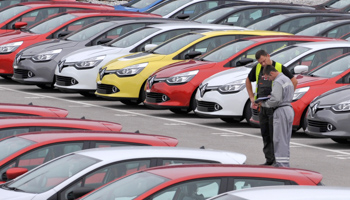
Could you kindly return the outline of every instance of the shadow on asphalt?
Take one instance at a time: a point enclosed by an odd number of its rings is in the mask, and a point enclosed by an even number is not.
[[[46,93],[62,93],[58,90],[52,89],[43,89],[38,87],[34,85],[33,84],[33,88],[17,89],[20,91],[31,93],[37,94]]]
[[[11,79],[6,79],[0,78],[0,85],[12,85],[16,84],[17,85],[21,85],[21,83],[14,81]]]

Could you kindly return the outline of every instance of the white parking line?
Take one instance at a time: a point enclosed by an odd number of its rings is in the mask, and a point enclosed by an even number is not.
[[[219,128],[188,122],[179,120],[160,117],[153,116],[145,114],[132,112],[125,110],[110,108],[98,105],[91,104],[83,102],[76,101],[59,98],[44,95],[40,94],[34,94],[27,92],[18,91],[18,90],[1,87],[0,88],[1,88],[8,91],[16,92],[39,97],[44,98],[49,98],[63,101],[73,103],[95,107],[126,113],[140,116],[149,117],[153,118],[167,121],[171,121],[173,123],[191,125],[208,129],[210,129],[222,132],[230,133],[234,133],[239,135],[252,137],[261,139],[261,136],[252,135],[250,134],[237,131],[228,130],[223,128]],[[297,145],[296,146],[308,148],[325,151],[350,156],[350,152],[346,152],[338,150],[329,149],[320,147],[313,146],[299,143],[292,142],[289,144],[293,145]]]

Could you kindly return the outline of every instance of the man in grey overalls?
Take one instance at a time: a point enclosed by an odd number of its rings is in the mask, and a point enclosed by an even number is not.
[[[294,116],[294,111],[291,105],[294,93],[294,87],[292,81],[286,76],[282,73],[278,72],[273,66],[269,65],[264,68],[263,72],[266,77],[273,82],[273,84],[270,99],[264,102],[261,102],[262,106],[270,108],[274,108],[273,119],[273,142],[274,146],[275,162],[274,166],[281,167],[289,167],[290,149],[289,151],[290,140],[292,132],[292,128]]]

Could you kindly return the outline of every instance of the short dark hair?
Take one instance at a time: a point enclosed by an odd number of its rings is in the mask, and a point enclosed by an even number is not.
[[[273,72],[277,72],[277,71],[274,66],[270,65],[268,65],[264,67],[263,72],[264,75],[270,75],[270,72],[275,71]]]
[[[260,59],[261,56],[266,56],[269,54],[264,50],[260,50],[256,52],[255,57],[257,60]]]

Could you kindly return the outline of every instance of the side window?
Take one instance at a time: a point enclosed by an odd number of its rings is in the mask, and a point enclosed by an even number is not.
[[[213,161],[197,160],[192,160],[176,159],[164,159],[161,161],[162,165],[173,165],[190,164],[202,164],[215,163],[217,163]]]
[[[192,5],[186,8],[175,14],[172,18],[173,18],[181,14],[185,14],[189,15],[190,18],[208,10],[214,7],[218,6],[218,2],[216,1],[214,2],[213,0],[212,2],[208,1],[209,2],[200,2]]]
[[[339,84],[349,84],[350,82],[350,73],[347,74],[335,83]]]
[[[237,57],[224,66],[227,67],[232,67],[236,66],[237,61],[238,61],[244,58],[250,58],[254,60],[255,58],[255,53],[260,50],[264,49],[266,51],[270,54],[273,53],[273,52],[283,48],[288,45],[288,41],[283,41],[281,42],[267,43],[253,48],[249,50],[243,54]]]
[[[196,180],[188,182],[181,183],[174,186],[171,186],[153,195],[149,198],[146,199],[153,200],[176,199],[183,200],[202,200],[215,196],[219,194],[219,190],[221,183],[221,179],[217,178],[212,178],[210,179]]]
[[[289,21],[281,25],[277,28],[276,27],[275,31],[278,31],[290,33],[294,32],[295,30],[299,30],[300,28],[312,23],[315,22],[317,17],[308,17],[306,18],[300,18],[292,20]]]
[[[86,10],[87,10],[89,9],[81,8],[65,8],[65,12],[72,11]]]
[[[24,133],[26,133],[34,131],[35,130],[31,127],[18,127],[14,128],[8,128],[0,130],[0,139],[3,138],[10,136],[16,135]]]
[[[19,157],[17,166],[20,167],[26,168],[30,170],[37,166],[62,155],[83,149],[83,142],[78,142],[76,143],[64,143],[52,145],[50,145],[43,147],[37,149]]]
[[[61,200],[66,199],[69,194],[70,193],[74,190],[80,187],[87,187],[96,189],[97,188],[111,181],[127,174],[132,173],[145,168],[149,168],[150,166],[150,160],[133,160],[135,161],[131,161],[123,162],[103,167],[95,171],[88,174],[83,177],[78,181],[71,185],[67,188],[60,192],[59,196]]]
[[[35,131],[47,131],[62,130],[86,130],[84,129],[73,128],[65,127],[38,127],[38,130]]]
[[[147,145],[135,143],[128,143],[112,142],[96,142],[92,148],[97,148],[112,147],[127,146],[133,145],[134,146],[147,146]]]
[[[345,24],[347,25],[340,26],[333,29],[329,31],[322,35],[322,36],[327,37],[335,38],[339,38],[344,35],[350,32],[350,24]]]
[[[254,20],[255,20],[262,17],[263,11],[263,9],[249,9],[251,10],[246,10],[235,13],[227,18],[220,22],[220,24],[231,23],[236,26],[240,26],[244,27]]]
[[[269,10],[269,14],[270,14],[278,12],[282,12],[287,10],[289,9],[277,8],[270,8]]]
[[[210,38],[206,40],[200,42],[196,44],[179,54],[175,59],[179,59],[184,60],[182,59],[187,59],[186,55],[190,52],[193,51],[197,51],[202,53],[203,54],[204,54],[212,50],[217,47],[221,46],[221,45],[236,39],[240,35],[227,35],[225,36],[221,36]]]
[[[144,47],[148,44],[156,44],[158,45],[166,41],[167,40],[172,38],[178,35],[189,32],[192,29],[181,29],[179,30],[174,30],[165,32],[158,35],[145,42],[137,47],[131,52],[139,52],[144,51]]]
[[[248,188],[266,186],[271,186],[286,185],[286,182],[282,180],[266,179],[262,179],[244,178],[236,178],[238,179],[234,179],[234,190],[238,190]]]
[[[62,28],[54,33],[53,34],[53,38],[58,38],[58,34],[61,32],[66,31],[75,31],[80,29],[92,23],[102,19],[104,19],[107,17],[90,17],[92,18],[87,18],[76,21]]]

